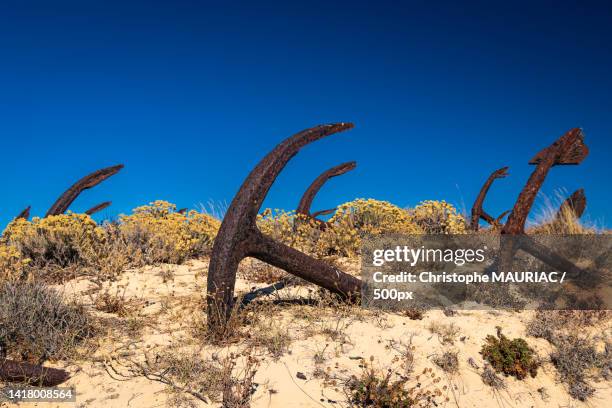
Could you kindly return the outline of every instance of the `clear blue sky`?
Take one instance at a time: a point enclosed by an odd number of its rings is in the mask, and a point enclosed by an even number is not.
[[[557,188],[587,190],[589,219],[610,226],[612,130],[612,6],[601,3],[564,5],[559,2],[430,3],[426,2],[288,2],[82,1],[20,1],[0,2],[0,125],[3,194],[0,203],[0,224],[4,224],[31,203],[33,215],[41,215],[71,182],[98,168],[122,162],[126,167],[121,173],[82,195],[72,208],[80,211],[109,198],[115,204],[102,214],[109,217],[156,199],[167,199],[184,208],[208,202],[229,203],[248,172],[280,140],[304,128],[327,122],[353,121],[356,129],[312,144],[295,157],[273,187],[265,204],[272,207],[295,208],[304,189],[321,171],[347,160],[357,160],[358,169],[325,185],[312,209],[328,208],[356,197],[373,197],[409,207],[424,199],[444,199],[468,209],[490,171],[509,165],[511,176],[495,183],[485,207],[493,215],[510,208],[533,168],[526,163],[533,155],[572,127],[583,127],[591,154],[582,165],[553,169],[542,191],[551,196]]]

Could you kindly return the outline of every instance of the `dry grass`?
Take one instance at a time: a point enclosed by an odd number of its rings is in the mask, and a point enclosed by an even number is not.
[[[454,344],[455,341],[460,331],[458,327],[453,323],[448,324],[437,321],[433,321],[429,324],[428,328],[430,332],[437,335],[441,343],[446,344]]]
[[[526,231],[531,234],[567,235],[586,234],[592,234],[597,233],[598,228],[583,221],[577,218],[571,209],[566,208],[557,216],[558,211],[566,197],[569,196],[568,191],[560,190],[554,193],[553,197],[543,196],[543,204],[536,215],[534,220]]]
[[[96,295],[93,302],[95,309],[107,313],[115,314],[121,317],[126,317],[133,309],[129,299],[127,299],[125,295],[126,287],[121,288],[118,285],[112,293],[108,287]]]
[[[344,389],[347,396],[347,402],[350,407],[360,408],[364,407],[383,408],[433,407],[438,405],[443,398],[441,389],[436,386],[441,379],[435,376],[430,369],[425,369],[421,375],[428,380],[420,381],[420,375],[412,381],[407,377],[396,374],[392,368],[376,369],[373,365],[373,357],[370,357],[370,363],[364,363],[360,374],[351,376],[345,383]]]
[[[252,395],[256,389],[254,378],[260,363],[253,355],[252,350],[248,349],[240,353],[229,352],[222,358],[218,353],[203,358],[199,352],[191,351],[162,350],[156,353],[145,352],[143,358],[139,359],[131,357],[113,360],[106,365],[110,375],[117,379],[126,379],[138,377],[144,377],[152,381],[160,382],[166,385],[170,395],[169,403],[173,406],[186,407],[197,406],[193,400],[198,400],[206,403],[213,402],[222,403],[223,408],[249,408]]]
[[[609,347],[606,347],[606,351],[602,353],[598,352],[592,339],[571,335],[569,336],[559,336],[555,338],[555,343],[556,349],[550,356],[552,362],[555,366],[559,375],[559,379],[568,385],[569,393],[573,398],[584,401],[593,395],[595,390],[588,382],[588,377],[595,378],[600,376],[604,373],[609,372],[611,355]],[[593,369],[597,371],[597,374],[593,373]]]
[[[272,284],[287,278],[290,275],[286,272],[253,258],[247,258],[242,261],[238,272],[238,276],[250,282]]]
[[[527,333],[532,336],[546,339],[556,348],[550,355],[551,361],[557,370],[559,380],[567,385],[569,394],[574,398],[583,401],[591,397],[595,391],[594,387],[590,384],[590,380],[596,380],[600,378],[609,379],[612,368],[612,347],[609,341],[604,339],[605,345],[604,351],[598,351],[595,339],[586,335],[579,336],[575,333],[584,333],[589,328],[607,326],[611,316],[608,310],[571,310],[549,311],[539,310],[527,325]]]

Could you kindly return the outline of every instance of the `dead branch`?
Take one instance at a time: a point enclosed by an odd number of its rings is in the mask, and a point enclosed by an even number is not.
[[[16,382],[34,384],[44,386],[56,386],[64,382],[70,377],[69,373],[63,370],[54,368],[46,367],[25,362],[19,362],[6,359],[0,359],[0,380],[8,382]]]
[[[105,168],[92,173],[79,180],[61,195],[48,211],[46,217],[53,215],[63,214],[82,192],[95,186],[110,177],[119,172],[124,166],[122,164]]]
[[[255,168],[246,179],[230,205],[224,218],[214,243],[209,268],[207,287],[208,321],[210,328],[224,327],[234,304],[234,290],[238,265],[243,258],[250,256],[270,264],[333,292],[346,299],[355,299],[361,291],[361,281],[320,260],[315,259],[303,253],[263,235],[256,226],[256,217],[267,194],[274,181],[292,157],[296,155],[302,147],[326,136],[353,128],[350,122],[319,126],[305,130],[285,140],[275,147]]]
[[[102,203],[101,203],[85,211],[85,214],[90,215],[92,215],[110,206],[112,203],[111,201],[107,201]]]

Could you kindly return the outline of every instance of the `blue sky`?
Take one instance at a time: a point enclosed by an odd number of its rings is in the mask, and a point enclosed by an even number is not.
[[[110,199],[114,204],[101,215],[108,218],[155,199],[167,199],[182,207],[196,207],[200,202],[229,203],[249,171],[277,142],[304,128],[327,122],[353,121],[356,129],[312,144],[295,157],[273,186],[265,206],[295,208],[305,187],[323,170],[345,161],[356,160],[359,168],[328,183],[316,198],[313,210],[328,208],[357,197],[374,197],[410,207],[425,199],[443,199],[468,209],[490,171],[508,164],[511,176],[495,183],[484,207],[494,216],[511,207],[532,169],[527,160],[570,128],[583,127],[591,154],[581,166],[553,168],[542,190],[547,194],[584,187],[588,199],[587,216],[597,224],[610,226],[612,129],[612,11],[609,3],[567,4],[548,2],[463,3],[393,2],[234,2],[74,1],[34,2],[25,0],[0,2],[0,125],[3,195],[0,205],[0,224],[4,225],[28,204],[34,215],[43,215],[59,194],[75,180],[95,169],[118,163],[127,166],[120,174],[81,195],[71,209],[78,211]]]

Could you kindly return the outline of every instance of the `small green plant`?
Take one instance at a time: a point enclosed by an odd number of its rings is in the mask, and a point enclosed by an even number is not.
[[[484,359],[489,362],[496,372],[502,372],[508,376],[513,376],[519,379],[524,379],[529,374],[534,378],[537,374],[538,364],[534,350],[530,348],[524,339],[520,338],[516,338],[511,340],[501,333],[501,327],[497,326],[497,336],[489,335],[486,338],[486,342],[483,346],[481,352]]]

